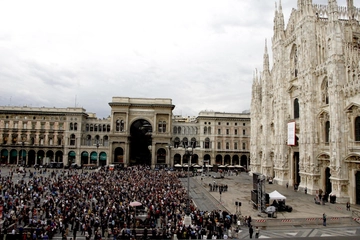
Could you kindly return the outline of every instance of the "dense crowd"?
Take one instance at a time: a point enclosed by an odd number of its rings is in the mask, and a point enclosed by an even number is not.
[[[146,166],[134,166],[123,169],[112,171],[105,169],[91,171],[73,170],[51,170],[46,174],[29,170],[21,175],[16,182],[13,178],[14,174],[18,174],[13,168],[7,176],[1,176],[0,185],[2,195],[0,203],[3,207],[3,223],[1,230],[3,234],[20,234],[23,239],[51,239],[56,233],[61,235],[63,239],[75,239],[80,235],[88,239],[201,239],[205,238],[210,239],[232,237],[231,224],[237,222],[236,216],[219,210],[207,211],[202,211],[196,208],[188,198],[187,193],[178,178],[184,176],[183,172],[161,170],[155,171]],[[185,225],[184,220],[187,212],[191,218],[191,224]],[[141,203],[138,207],[131,206],[134,201]]]

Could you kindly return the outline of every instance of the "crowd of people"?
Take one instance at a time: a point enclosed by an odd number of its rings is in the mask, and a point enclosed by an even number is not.
[[[15,169],[10,170],[8,175],[1,174],[0,183],[1,196],[0,203],[3,207],[3,223],[1,230],[2,234],[20,234],[23,239],[50,239],[56,234],[61,234],[63,239],[76,239],[79,235],[89,239],[202,239],[232,238],[232,224],[237,222],[236,216],[220,210],[204,211],[196,208],[192,201],[188,201],[188,196],[186,190],[180,182],[181,172],[161,170],[155,171],[146,166],[133,166],[118,170],[100,169],[91,171],[75,170],[49,170],[46,174],[29,170],[14,180]],[[186,226],[185,221],[186,216],[191,217],[191,223]],[[140,203],[138,207],[132,206],[135,201]]]

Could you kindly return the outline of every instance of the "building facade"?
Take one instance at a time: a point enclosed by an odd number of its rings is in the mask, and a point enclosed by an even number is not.
[[[108,118],[98,119],[94,113],[89,113],[83,108],[43,108],[0,106],[0,148],[1,164],[19,164],[24,165],[45,164],[52,162],[61,162],[65,165],[73,163],[84,165],[88,164],[101,165],[118,164],[124,166],[139,164],[146,164],[154,167],[173,167],[177,164],[183,166],[189,162],[193,165],[213,164],[234,166],[239,164],[248,167],[250,158],[250,115],[239,113],[200,112],[199,116],[191,117],[173,116],[172,111],[174,107],[171,99],[113,97],[110,103],[111,111]],[[186,147],[192,147],[192,156],[185,154]]]
[[[339,7],[336,0],[329,0],[328,6],[313,4],[311,0],[297,0],[297,9],[292,10],[287,26],[285,26],[281,3],[275,12],[272,46],[273,65],[270,70],[268,50],[266,44],[262,72],[255,74],[252,90],[251,117],[251,170],[273,178],[279,184],[298,185],[300,190],[307,188],[308,193],[315,194],[320,190],[328,194],[336,195],[338,201],[360,204],[360,40],[360,10],[354,6],[354,0],[347,0],[347,7]]]

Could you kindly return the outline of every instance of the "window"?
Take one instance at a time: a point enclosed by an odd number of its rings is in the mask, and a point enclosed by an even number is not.
[[[73,129],[73,123],[70,123],[69,128],[70,131],[74,130]]]
[[[243,129],[243,135],[246,135],[246,131],[247,130]]]
[[[195,148],[197,144],[196,143],[196,138],[191,138],[191,147]]]
[[[211,134],[211,127],[208,127],[208,134]]]
[[[227,122],[226,124],[228,127],[229,123],[229,122]]]
[[[293,111],[294,109],[294,119],[298,119],[299,117],[299,103],[297,97],[294,101],[293,107],[294,107]]]
[[[325,124],[325,143],[329,143],[330,137],[330,123],[328,120]]]
[[[87,135],[86,140],[86,144],[87,146],[91,146],[91,135]]]
[[[94,128],[93,129],[93,124],[90,124],[90,131],[92,132]]]
[[[183,147],[187,147],[188,145],[188,140],[185,136],[185,138],[183,138]]]
[[[166,131],[166,122],[164,121],[159,121],[158,124],[158,132],[161,133],[165,133]]]
[[[298,58],[297,47],[298,46],[294,45],[291,52],[290,57],[290,70],[291,76],[296,78],[298,74]]]
[[[23,129],[27,129],[27,123],[23,123]]]
[[[98,130],[98,125],[96,124],[94,124],[94,131],[97,132]]]
[[[208,138],[206,138],[204,144],[205,142],[204,147],[205,149],[209,149],[210,147],[210,139]]]
[[[360,117],[356,117],[355,122],[355,141],[360,141]]]
[[[226,129],[226,135],[229,135],[230,130],[228,129]]]
[[[221,125],[220,121],[219,123],[218,121],[218,125]]]
[[[238,134],[238,130],[236,128],[234,131],[235,136],[236,135]]]
[[[70,137],[70,144],[68,145],[75,146],[76,140],[75,142],[76,139],[74,134],[73,133]]]
[[[244,143],[246,142],[242,143],[242,149],[245,150],[246,150],[246,143]]]
[[[246,126],[245,122],[244,124],[243,122],[243,126]]]
[[[86,124],[86,131],[89,131],[89,124]]]
[[[328,83],[327,79],[324,79],[324,80],[321,86],[321,94],[322,100],[321,98],[322,103],[328,105],[329,103],[328,87]]]
[[[237,150],[238,148],[238,143],[236,141],[234,144],[234,149]]]
[[[50,123],[50,130],[54,130],[54,123]]]
[[[44,130],[45,128],[45,123],[43,121],[41,124],[41,129]]]
[[[221,129],[218,129],[218,133],[220,136],[221,133]]]
[[[74,123],[74,131],[77,131],[77,125],[78,127],[77,123]]]
[[[231,147],[228,146],[230,146],[229,142],[226,142],[226,148],[227,150]]]
[[[221,149],[221,142],[218,142],[217,145],[217,149]]]
[[[204,133],[206,136],[207,132],[207,127],[205,125],[204,129]]]
[[[15,122],[14,124],[14,128],[16,128],[17,130],[18,126],[18,122]]]
[[[123,132],[124,130],[124,120],[122,120],[118,119],[116,122],[116,131],[119,132]]]

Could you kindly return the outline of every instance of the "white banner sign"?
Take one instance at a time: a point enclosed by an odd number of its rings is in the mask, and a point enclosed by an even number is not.
[[[288,125],[288,134],[287,145],[291,146],[295,145],[295,122],[289,122]]]

